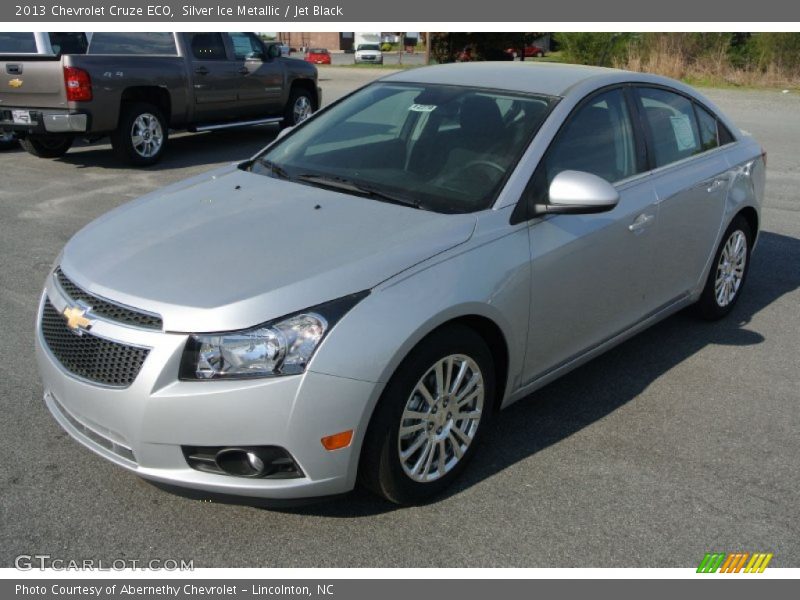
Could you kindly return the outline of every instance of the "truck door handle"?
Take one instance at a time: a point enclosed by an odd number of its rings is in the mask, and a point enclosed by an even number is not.
[[[201,75],[206,75],[210,72],[209,71],[206,67],[203,66],[195,68],[195,73]]]
[[[250,72],[248,68],[243,66],[238,69],[238,73],[245,75],[249,73]]]
[[[636,218],[628,227],[630,231],[635,233],[643,230],[652,223],[655,218],[654,215],[649,215],[644,213],[640,213]]]

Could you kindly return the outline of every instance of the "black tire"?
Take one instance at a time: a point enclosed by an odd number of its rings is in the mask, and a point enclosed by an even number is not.
[[[6,150],[18,147],[18,141],[16,137],[13,133],[9,132],[0,132],[0,150]]]
[[[293,127],[301,122],[316,110],[315,100],[312,95],[307,89],[300,87],[294,87],[292,90],[284,111],[284,119],[282,123],[282,127]],[[302,119],[295,108],[299,108],[300,102],[310,110]]]
[[[372,416],[363,444],[359,469],[359,482],[368,489],[396,504],[416,504],[440,493],[453,483],[471,459],[491,421],[495,400],[495,373],[492,355],[482,337],[473,330],[463,325],[452,325],[438,330],[420,342],[401,364],[387,385]],[[463,452],[463,456],[442,476],[432,481],[424,482],[416,481],[404,470],[399,454],[400,428],[407,403],[412,401],[412,395],[417,384],[439,361],[454,354],[464,355],[474,361],[482,375],[484,395],[482,413],[472,440]],[[418,436],[433,436],[445,428],[429,424]],[[448,417],[444,410],[453,410],[454,403],[449,409],[443,408],[439,417]],[[429,442],[425,442],[419,451],[421,457]],[[439,450],[433,449],[429,452],[438,459]],[[426,404],[429,417],[436,411]],[[453,428],[446,425],[445,436]],[[455,456],[454,452],[448,452],[451,461]]]
[[[66,154],[70,148],[73,142],[73,137],[66,135],[34,135],[20,139],[20,145],[29,153],[40,158],[58,158]]]
[[[117,129],[110,136],[113,149],[119,159],[134,166],[149,166],[155,164],[162,158],[168,139],[168,123],[162,111],[155,105],[143,102],[123,104]],[[150,123],[157,122],[157,127],[155,131],[150,131],[146,140],[137,144],[134,139],[134,125],[140,117]],[[161,139],[160,143],[154,140]]]
[[[753,241],[753,233],[747,220],[739,214],[733,220],[723,235],[719,246],[714,256],[714,260],[701,296],[694,308],[697,315],[704,319],[711,321],[721,319],[731,311],[741,295],[742,290],[746,282],[751,260],[751,253]],[[724,295],[722,304],[717,295],[716,282],[725,267],[721,262],[721,258],[728,243],[737,232],[744,236],[746,243],[744,250],[744,263],[740,282],[733,292],[733,296],[730,300],[728,295]]]
[[[538,58],[540,58],[544,57],[544,53],[543,51],[539,51],[534,55]]]

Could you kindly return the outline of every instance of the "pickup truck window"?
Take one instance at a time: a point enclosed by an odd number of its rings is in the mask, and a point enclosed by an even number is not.
[[[242,60],[255,57],[264,58],[264,50],[259,40],[251,34],[239,32],[233,32],[229,34],[233,44],[234,53],[236,60]]]
[[[173,34],[168,32],[96,32],[92,35],[87,54],[126,55],[178,55]]]
[[[223,39],[221,33],[213,33],[200,32],[196,33],[190,33],[186,35],[191,39],[189,43],[193,57],[197,60],[226,60],[227,58]]]
[[[87,52],[88,42],[86,34],[81,32],[54,32],[49,34],[49,38],[52,49],[55,54],[84,54]]]
[[[29,32],[0,32],[0,53],[8,54],[27,53],[36,54],[37,50],[34,34]]]

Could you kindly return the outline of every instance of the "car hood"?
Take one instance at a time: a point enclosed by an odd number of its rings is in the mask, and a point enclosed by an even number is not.
[[[444,215],[252,174],[231,165],[165,188],[115,209],[79,231],[65,247],[60,265],[67,276],[87,291],[110,300],[160,314],[168,331],[215,331],[241,329],[336,298],[370,288],[420,262],[468,240],[475,228],[475,215]]]

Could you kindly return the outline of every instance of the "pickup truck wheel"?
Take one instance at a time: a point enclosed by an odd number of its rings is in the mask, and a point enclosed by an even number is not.
[[[118,128],[112,133],[111,138],[112,147],[118,156],[130,164],[137,166],[146,166],[154,164],[161,158],[168,136],[168,129],[164,115],[156,106],[146,103],[136,103],[123,106]]]
[[[4,150],[14,148],[17,144],[17,140],[15,134],[11,132],[0,131],[0,150]]]
[[[294,126],[300,123],[309,117],[314,112],[314,103],[310,93],[306,90],[301,88],[295,88],[292,92],[288,103],[285,110],[283,126],[288,127]]]
[[[21,146],[29,153],[40,158],[57,158],[63,156],[70,148],[73,142],[73,136],[43,135],[45,136],[36,135],[34,136],[29,136],[20,140]]]

